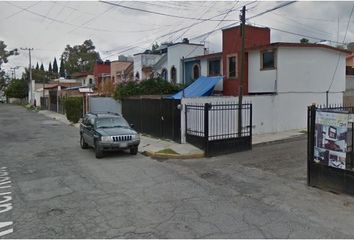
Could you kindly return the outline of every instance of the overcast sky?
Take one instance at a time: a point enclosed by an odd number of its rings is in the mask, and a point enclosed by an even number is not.
[[[185,37],[196,43],[204,42],[211,52],[221,51],[221,31],[216,31],[208,35],[203,34],[239,21],[239,11],[243,5],[247,4],[247,11],[246,18],[251,18],[246,23],[271,27],[271,42],[298,42],[304,35],[312,42],[323,40],[330,40],[334,42],[354,42],[354,15],[349,19],[354,2],[340,2],[300,1],[270,12],[258,17],[251,17],[286,2],[262,1],[138,1],[108,1],[122,6],[116,6],[100,1],[74,1],[70,2],[64,1],[4,1],[0,2],[0,40],[3,40],[9,49],[16,48],[34,48],[32,55],[32,64],[41,63],[47,68],[50,61],[55,58],[59,59],[66,45],[77,45],[90,38],[103,59],[116,60],[119,54],[132,55],[151,47],[153,42],[171,41],[176,42],[181,41]],[[20,50],[20,55],[10,58],[9,63],[4,66],[5,70],[17,66],[28,66],[28,52]],[[123,6],[143,10],[139,11],[121,7]],[[17,72],[18,77],[23,69],[21,67]],[[205,21],[199,19],[210,19],[214,21]],[[153,11],[155,14],[142,11]],[[175,16],[160,15],[155,13]]]

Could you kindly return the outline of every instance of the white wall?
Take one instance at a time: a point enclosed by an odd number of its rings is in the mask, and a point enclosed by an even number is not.
[[[326,104],[326,93],[320,93],[314,94],[312,93],[285,93],[281,94],[276,94],[252,96],[244,96],[244,103],[252,103],[253,111],[252,124],[253,134],[272,133],[296,129],[303,129],[307,127],[307,107],[313,104]],[[198,98],[186,98],[182,99],[181,104],[183,105],[181,113],[181,135],[182,143],[185,143],[185,104],[224,103],[238,103],[238,97],[200,97]],[[343,93],[329,93],[329,104],[342,104],[343,98]],[[237,121],[235,118],[235,125]]]
[[[275,69],[269,70],[261,70],[260,59],[260,52],[258,49],[257,51],[253,51],[249,52],[248,57],[249,65],[248,63],[249,69],[248,67],[249,89],[249,93],[271,93],[276,92],[276,74],[277,74]]]
[[[259,50],[253,51],[249,53],[249,93],[271,92],[286,93],[325,93],[329,88],[334,78],[330,92],[337,93],[345,92],[345,58],[346,54],[329,49],[316,47],[310,48],[288,47],[278,47],[276,50],[276,69],[272,70],[262,70],[260,65],[261,59]]]
[[[136,55],[133,57],[134,63],[133,69],[134,69],[133,78],[134,80],[137,72],[138,72],[141,79],[142,75],[142,54],[138,54],[140,55]]]
[[[185,44],[177,44],[168,47],[168,56],[167,63],[168,77],[168,81],[171,82],[171,67],[175,65],[176,71],[177,83],[182,83],[182,65],[181,61],[182,57],[188,58],[196,56],[203,55],[204,53],[204,46]]]
[[[338,61],[338,66],[330,92],[345,92],[345,68],[346,64],[345,60],[346,54],[341,52],[323,48],[292,48],[280,47],[278,50],[278,60],[277,64],[278,74],[278,92],[326,92],[330,86]]]
[[[162,55],[156,54],[139,54],[134,56],[134,78],[135,80],[136,73],[139,72],[139,80],[144,80],[149,76],[144,76],[143,73],[142,68],[148,66],[152,66],[158,62]]]

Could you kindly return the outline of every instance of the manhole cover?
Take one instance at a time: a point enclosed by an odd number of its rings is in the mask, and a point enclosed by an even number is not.
[[[49,209],[51,210],[47,211],[47,215],[50,216],[56,216],[64,214],[64,210],[62,209],[56,208],[52,208],[54,209]]]

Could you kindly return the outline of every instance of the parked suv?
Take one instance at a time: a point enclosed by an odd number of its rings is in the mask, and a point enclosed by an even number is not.
[[[113,113],[108,112],[104,113],[87,113],[82,120],[80,126],[80,145],[83,150],[89,147],[93,147],[95,151],[96,158],[102,158],[105,151],[113,151],[120,150],[129,149],[131,154],[136,155],[138,151],[138,146],[140,142],[140,138],[138,133],[134,130],[131,127],[123,117],[117,113]]]

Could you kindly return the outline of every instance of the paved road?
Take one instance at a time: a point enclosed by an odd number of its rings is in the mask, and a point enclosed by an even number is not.
[[[79,146],[78,130],[17,106],[0,104],[0,176],[7,174],[11,182],[8,188],[0,189],[0,231],[6,238],[289,238],[354,238],[354,199],[348,196],[333,194],[305,186],[305,138],[299,138],[280,143],[257,146],[252,151],[215,158],[179,161],[174,160],[158,161],[140,155],[132,156],[127,153],[111,154],[103,159],[96,159],[92,150],[82,150]],[[5,212],[1,212],[4,199],[13,207]],[[3,231],[13,229],[13,233]]]

